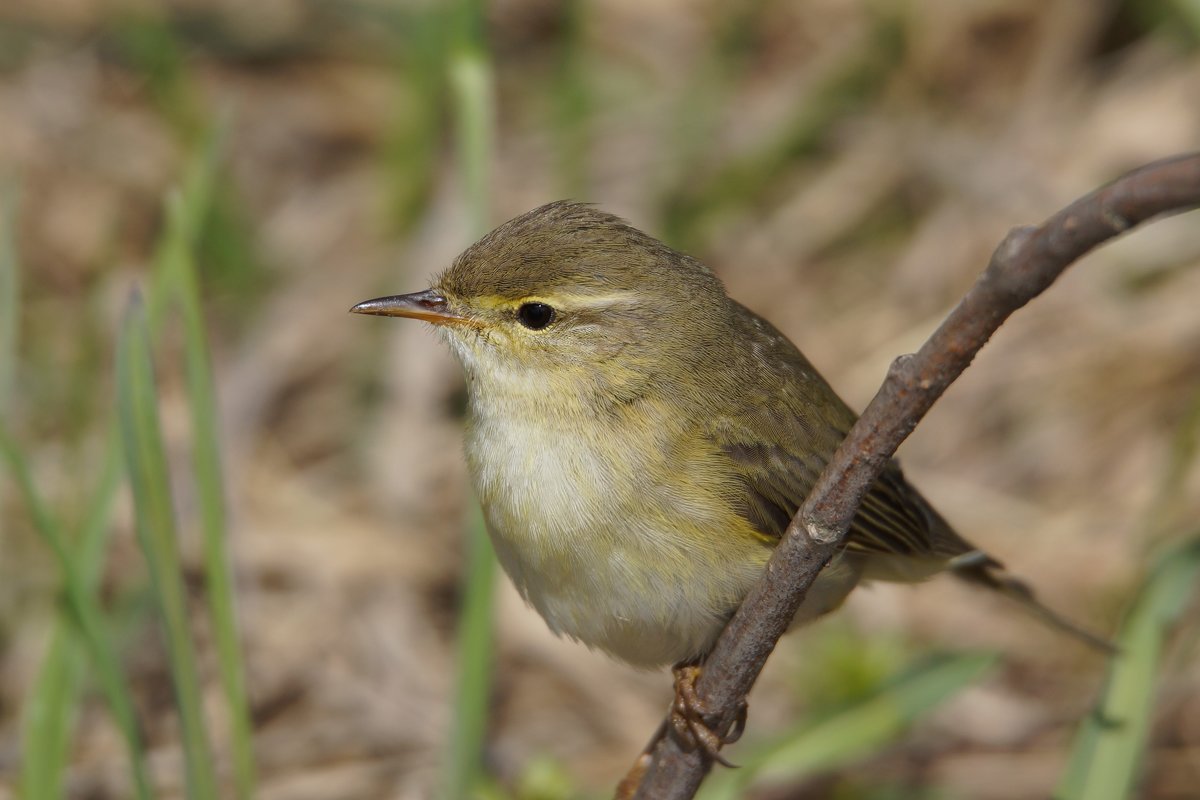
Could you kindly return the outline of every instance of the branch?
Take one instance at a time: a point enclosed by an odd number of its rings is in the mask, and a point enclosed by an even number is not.
[[[1069,205],[1039,226],[1014,228],[1000,244],[980,278],[917,354],[898,357],[892,365],[883,386],[838,449],[794,518],[768,563],[765,572],[721,634],[696,685],[697,694],[710,713],[706,720],[712,730],[727,730],[769,656],[822,568],[838,550],[862,499],[895,450],[1009,315],[1046,289],[1070,264],[1097,246],[1154,217],[1200,207],[1200,153],[1178,156],[1144,166]],[[633,797],[645,800],[685,800],[693,796],[712,764],[699,750],[684,751],[672,735],[662,735],[634,769],[641,777]]]

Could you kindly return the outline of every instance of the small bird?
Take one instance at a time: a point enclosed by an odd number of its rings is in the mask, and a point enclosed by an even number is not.
[[[427,291],[368,300],[350,309],[356,313],[421,319],[437,326],[465,371],[470,402],[465,437],[468,468],[500,562],[525,600],[543,617],[551,630],[638,666],[695,665],[709,652],[722,628],[758,578],[785,528],[857,417],[796,347],[771,324],[726,295],[722,282],[703,264],[591,205],[562,201],[539,207],[500,226],[462,253]],[[836,609],[861,580],[919,582],[942,570],[1014,597],[1045,620],[1102,648],[1107,645],[1046,609],[994,559],[961,537],[908,482],[893,460],[868,492],[840,551],[814,582],[793,624],[802,624]]]

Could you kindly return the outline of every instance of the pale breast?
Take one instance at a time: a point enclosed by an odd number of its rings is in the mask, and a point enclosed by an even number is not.
[[[761,572],[769,551],[761,542],[733,535],[728,510],[719,502],[716,488],[681,484],[677,477],[702,472],[680,464],[664,479],[661,460],[645,455],[661,452],[652,432],[642,432],[634,441],[628,432],[610,431],[601,445],[569,427],[555,429],[523,422],[524,416],[477,414],[467,434],[468,462],[500,561],[522,595],[543,616],[551,629],[637,665],[676,663],[706,651],[730,613]]]
[[[641,407],[599,418],[578,400],[555,395],[554,404],[523,381],[502,389],[494,380],[488,393],[474,392],[466,445],[469,468],[501,564],[523,596],[555,631],[637,665],[674,664],[706,653],[730,615],[760,576],[773,546],[734,509],[736,493],[743,490],[725,454],[693,430],[681,427],[666,398],[646,399]],[[795,620],[800,624],[837,607],[859,579],[858,564],[840,560],[824,569]]]

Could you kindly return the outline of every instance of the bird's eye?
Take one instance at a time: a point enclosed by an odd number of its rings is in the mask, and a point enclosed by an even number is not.
[[[548,326],[555,318],[555,309],[549,305],[538,302],[529,302],[521,305],[517,311],[517,318],[522,325],[532,330],[540,330]]]

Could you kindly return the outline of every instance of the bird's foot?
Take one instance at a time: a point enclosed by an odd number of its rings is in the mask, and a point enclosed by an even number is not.
[[[745,701],[741,701],[736,719],[723,731],[714,731],[706,721],[709,711],[697,694],[695,684],[703,669],[697,665],[678,665],[673,668],[675,695],[670,716],[672,729],[681,742],[690,750],[699,749],[713,761],[727,767],[735,766],[720,754],[721,748],[738,740],[744,731],[747,714],[747,705]]]

